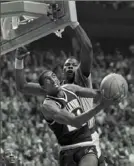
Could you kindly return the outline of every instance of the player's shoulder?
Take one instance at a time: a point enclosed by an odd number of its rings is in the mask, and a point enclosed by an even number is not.
[[[43,105],[57,106],[60,108],[62,107],[62,106],[59,101],[52,99],[48,97],[47,99],[46,97],[43,103]]]

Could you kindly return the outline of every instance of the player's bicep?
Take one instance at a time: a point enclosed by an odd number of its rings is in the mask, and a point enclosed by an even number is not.
[[[29,83],[31,82],[24,84],[23,89],[20,91],[23,93],[33,95],[40,96],[44,96],[47,94],[45,92],[38,83],[31,83],[33,82]]]
[[[93,52],[91,49],[90,51],[84,50],[84,47],[81,52],[80,58],[81,56],[80,61],[80,68],[84,76],[88,77],[90,75],[92,67],[93,61]],[[83,56],[84,54],[84,58]]]

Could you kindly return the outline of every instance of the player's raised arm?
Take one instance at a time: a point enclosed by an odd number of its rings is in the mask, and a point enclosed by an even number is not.
[[[106,108],[110,106],[113,102],[114,101],[103,99],[101,103],[99,105],[92,109],[87,111],[88,112],[85,112],[78,116],[75,116],[71,113],[67,112],[67,110],[59,108],[59,107],[56,103],[55,101],[51,100],[47,100],[44,102],[42,112],[46,119],[51,120],[53,120],[61,124],[70,125],[74,127],[79,128],[84,124],[98,113],[104,108]]]
[[[80,67],[82,72],[84,76],[88,77],[91,72],[92,65],[93,61],[93,50],[91,42],[89,38],[84,30],[78,22],[72,22],[72,28],[73,28],[76,35],[77,39],[81,46],[80,57]]]
[[[27,82],[24,75],[24,59],[28,54],[29,56],[29,53],[26,48],[22,47],[24,48],[20,48],[16,50],[15,61],[15,67],[16,83],[17,89],[21,92],[25,94],[37,95],[41,95],[45,96],[45,92],[44,91],[40,86],[38,83]]]
[[[102,97],[101,93],[99,89],[95,89],[82,87],[78,85],[72,84],[66,84],[61,87],[64,87],[69,90],[73,92],[78,96],[88,98],[97,98],[97,99]]]

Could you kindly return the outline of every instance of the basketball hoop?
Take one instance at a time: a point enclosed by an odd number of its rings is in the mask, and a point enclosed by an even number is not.
[[[76,10],[75,1],[43,1],[43,2],[32,0],[34,1],[25,1],[18,0],[18,1],[1,2],[2,7],[1,8],[1,31],[2,39],[0,45],[1,43],[1,55],[5,54],[16,49],[17,48],[28,44],[52,33],[55,33],[58,37],[62,38],[62,34],[64,30],[65,27],[71,25],[71,22],[76,21],[77,21],[77,15]]]

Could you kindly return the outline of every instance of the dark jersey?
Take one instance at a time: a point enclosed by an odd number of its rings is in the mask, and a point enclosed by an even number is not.
[[[88,124],[86,123],[79,129],[76,128],[69,125],[60,124],[54,121],[48,123],[48,124],[51,129],[52,129],[55,134],[60,145],[64,146],[65,145],[69,145],[78,143],[86,141],[92,141],[91,135],[93,131],[94,130],[89,130]],[[61,109],[64,108],[69,112],[77,116],[84,112],[83,111],[80,105],[80,103],[78,97],[74,93],[70,91],[65,88],[63,88],[64,96],[66,97],[62,98],[58,98],[50,96],[49,96],[45,99],[44,104],[47,103],[47,100],[54,100]]]

